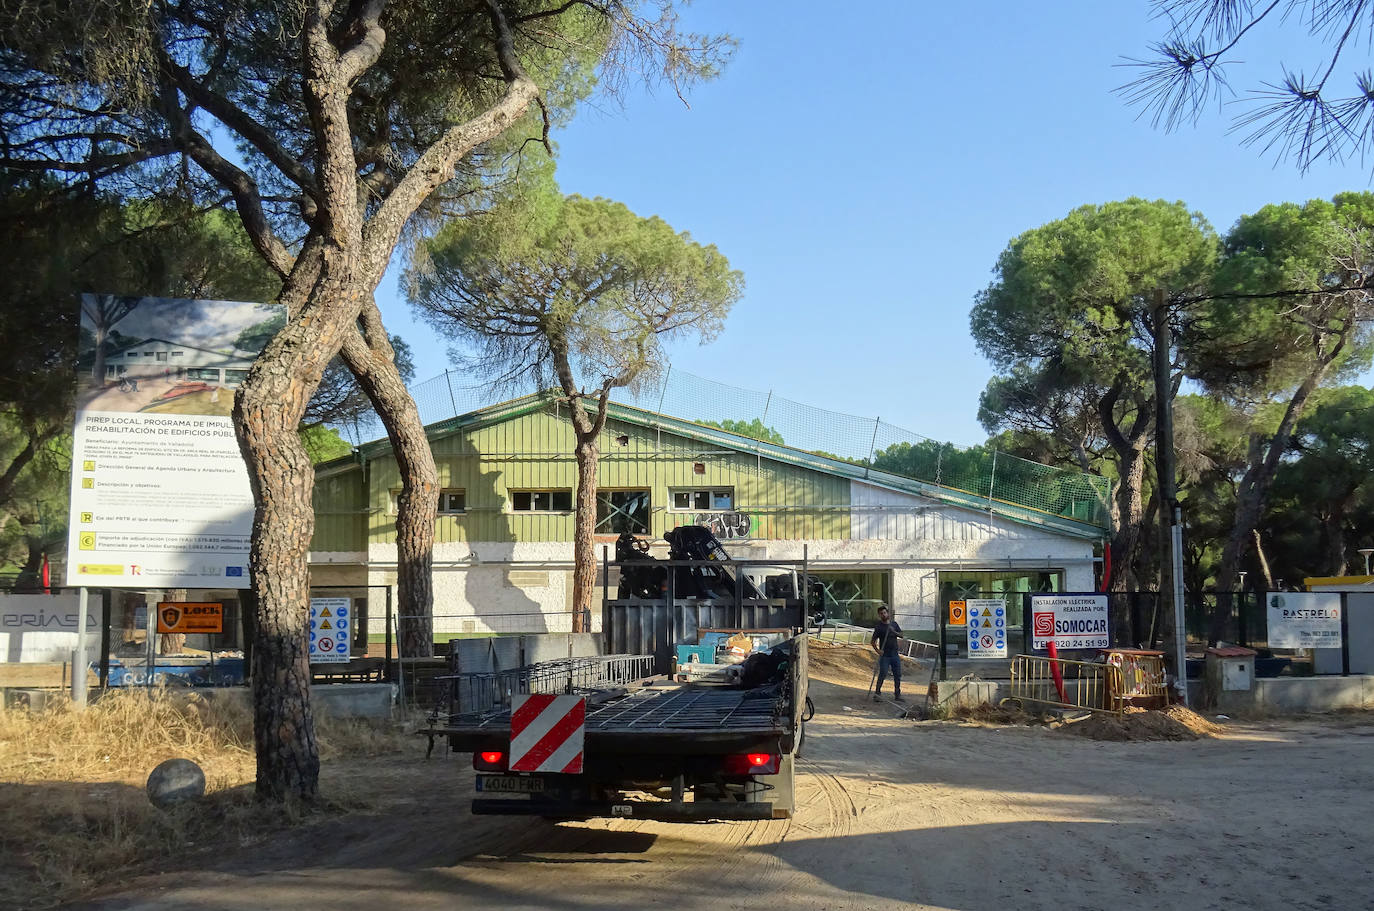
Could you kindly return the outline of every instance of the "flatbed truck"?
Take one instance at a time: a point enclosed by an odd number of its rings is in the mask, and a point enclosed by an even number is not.
[[[580,774],[511,772],[511,711],[507,708],[476,715],[451,717],[445,725],[430,728],[431,737],[445,735],[452,750],[472,753],[476,792],[471,806],[474,814],[534,815],[557,819],[608,817],[667,820],[755,820],[789,818],[795,809],[795,765],[807,712],[807,634],[801,631],[769,650],[777,665],[770,682],[745,690],[722,682],[681,682],[669,674],[586,693],[583,764]]]

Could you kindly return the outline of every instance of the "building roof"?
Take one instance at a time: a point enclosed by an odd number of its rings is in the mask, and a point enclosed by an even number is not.
[[[1098,540],[1108,532],[1102,525],[1060,515],[1034,506],[979,495],[943,485],[877,470],[867,465],[744,436],[707,425],[611,401],[608,407],[608,419],[634,424],[786,464],[846,478],[890,490],[916,495],[947,505],[990,513],[1014,522],[1080,538]],[[430,438],[507,421],[543,409],[555,399],[553,393],[533,393],[425,426]],[[364,462],[391,452],[390,440],[382,439],[360,445],[357,451]],[[347,457],[319,466],[321,472],[333,473],[352,460]]]

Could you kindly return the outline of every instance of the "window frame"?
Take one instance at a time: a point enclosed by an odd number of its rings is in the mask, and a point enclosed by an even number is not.
[[[507,490],[509,509],[511,513],[538,515],[551,515],[566,514],[572,512],[574,507],[571,488],[517,488]],[[534,508],[534,497],[539,494],[547,494],[549,499],[549,507],[542,509]],[[516,496],[521,494],[530,496],[530,507],[522,509],[516,505]],[[554,500],[555,495],[567,495],[568,500],[566,508],[559,508]]]
[[[713,485],[698,487],[669,487],[669,511],[675,513],[726,513],[736,511],[737,503],[734,486],[718,486]],[[694,499],[696,495],[705,493],[713,505],[718,493],[728,493],[730,505],[723,508],[712,506],[708,508],[700,508],[690,505],[690,500]],[[685,493],[689,498],[689,506],[680,508],[676,503],[676,496]]]
[[[627,494],[644,495],[644,516],[641,529],[630,529],[630,534],[643,535],[651,534],[652,525],[653,499],[652,489],[644,487],[626,487],[598,488],[593,535],[617,535],[621,533],[612,529],[601,528],[603,522],[611,520],[615,517],[615,512],[604,517],[600,516],[601,498],[605,495],[609,501],[610,496],[616,494]],[[630,520],[639,521],[622,510],[618,510]]]
[[[450,487],[439,490],[437,516],[460,516],[466,514],[466,492],[465,488],[457,487],[458,488]],[[462,506],[458,509],[445,509],[445,495],[456,495],[462,497]]]

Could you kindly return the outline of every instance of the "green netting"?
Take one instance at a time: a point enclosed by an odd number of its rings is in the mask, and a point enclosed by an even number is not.
[[[1106,528],[1110,481],[1097,475],[1031,462],[985,446],[964,447],[941,442],[873,418],[866,418],[804,405],[767,392],[751,390],[670,369],[664,376],[649,378],[634,389],[616,389],[612,399],[619,403],[689,421],[721,424],[742,435],[833,458],[869,469],[935,485],[991,507],[1031,510]],[[505,398],[484,385],[460,384],[458,374],[446,373],[411,388],[424,423],[431,424],[485,407]],[[380,438],[385,432],[375,421],[346,429],[356,442]]]

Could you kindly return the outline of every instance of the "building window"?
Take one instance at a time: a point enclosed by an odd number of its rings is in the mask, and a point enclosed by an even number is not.
[[[523,490],[510,492],[512,510],[519,512],[566,512],[572,510],[572,492],[569,488],[559,490]]]
[[[461,514],[465,512],[465,489],[442,489],[439,494],[438,514],[449,515]]]
[[[240,384],[245,380],[248,373],[247,369],[224,369],[224,375],[226,384]]]
[[[649,533],[650,507],[650,495],[648,490],[597,490],[596,534],[645,534]]]
[[[218,369],[208,368],[193,368],[186,369],[186,376],[191,379],[204,380],[215,382],[219,382],[220,376]]]
[[[161,362],[166,362],[168,359],[168,352],[157,352],[155,356],[156,361]]]
[[[693,512],[714,511],[730,511],[734,509],[734,497],[732,489],[712,488],[708,489],[675,489],[670,491],[673,511],[689,511]]]

